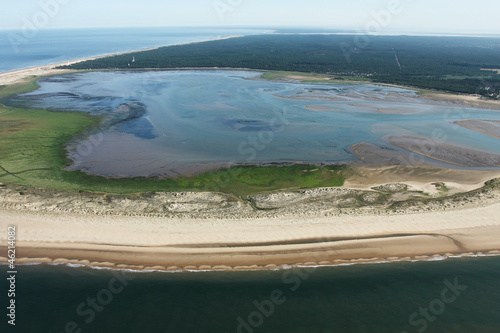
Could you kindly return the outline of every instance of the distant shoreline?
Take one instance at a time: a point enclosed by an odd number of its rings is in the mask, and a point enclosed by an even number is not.
[[[57,69],[56,68],[61,66],[70,65],[81,62],[105,58],[114,56],[130,54],[154,50],[164,47],[187,45],[234,38],[240,38],[244,35],[234,35],[232,36],[224,37],[206,40],[182,43],[156,47],[136,50],[122,52],[110,53],[97,56],[82,58],[66,62],[62,62],[30,67],[3,72],[0,72],[0,85],[10,85],[25,82],[28,77],[38,76],[40,77],[49,75],[79,72],[79,70]]]

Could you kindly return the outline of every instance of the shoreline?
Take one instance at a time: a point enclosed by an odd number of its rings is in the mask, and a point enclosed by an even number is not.
[[[66,74],[80,72],[80,70],[64,69],[59,69],[56,67],[64,66],[87,61],[105,58],[114,56],[130,54],[147,51],[155,50],[164,47],[186,45],[236,38],[240,38],[244,35],[232,35],[232,36],[217,38],[206,40],[167,45],[143,49],[128,51],[112,53],[78,59],[67,62],[54,63],[50,64],[17,69],[5,72],[0,72],[0,86],[3,85],[7,86],[26,82],[27,79],[34,77],[40,77],[61,74]]]
[[[495,110],[500,110],[500,101],[485,99],[478,95],[465,94],[461,94],[445,91],[424,89],[412,86],[375,82],[363,80],[332,80],[329,75],[318,74],[305,72],[303,77],[297,78],[297,72],[288,72],[288,75],[281,76],[279,75],[275,78],[256,78],[268,81],[293,80],[305,83],[312,83],[307,80],[316,76],[316,83],[337,84],[366,84],[392,87],[411,90],[420,94],[417,97],[437,102],[443,102],[447,101],[455,104],[460,107],[476,107]],[[57,67],[65,66],[69,62],[63,62],[14,70],[0,73],[0,86],[7,86],[25,83],[34,78],[41,78],[47,76],[68,74],[82,72],[89,72],[89,70],[63,69]],[[188,70],[237,70],[268,73],[280,73],[280,71],[246,68],[220,67],[183,67],[179,68],[148,68],[126,69],[113,69],[91,70],[92,71],[165,71]],[[201,41],[190,42],[130,51],[107,54],[98,56],[69,61],[70,66],[72,64],[109,57],[153,50],[165,47],[195,44],[213,41],[224,40],[243,37],[243,34]]]
[[[437,260],[451,257],[500,255],[500,243],[496,236],[500,231],[500,217],[496,213],[500,207],[499,202],[486,206],[439,212],[388,215],[367,214],[358,216],[349,214],[330,217],[287,218],[203,219],[136,217],[58,214],[39,214],[0,211],[1,220],[17,226],[18,236],[16,252],[18,264],[36,263],[81,265],[101,268],[175,272],[186,271],[232,271],[288,269],[294,267],[313,267],[406,261]],[[2,234],[0,249],[6,250],[7,242]],[[6,262],[6,258],[0,258],[0,262]]]
[[[379,258],[363,258],[347,260],[339,259],[329,263],[300,263],[293,265],[287,265],[249,266],[222,266],[217,269],[207,266],[194,266],[186,268],[173,266],[169,267],[159,266],[146,266],[136,265],[114,264],[106,262],[100,262],[91,263],[86,260],[59,258],[54,259],[46,258],[20,258],[15,261],[20,262],[15,266],[65,266],[71,268],[84,268],[100,270],[128,271],[135,273],[203,273],[226,272],[243,272],[266,271],[284,271],[292,269],[303,268],[315,269],[317,268],[340,267],[358,265],[367,265],[388,264],[408,262],[428,262],[443,261],[453,259],[478,258],[496,257],[500,256],[500,250],[492,250],[486,252],[450,253],[409,257],[397,257]],[[6,257],[0,257],[0,266],[7,266]]]

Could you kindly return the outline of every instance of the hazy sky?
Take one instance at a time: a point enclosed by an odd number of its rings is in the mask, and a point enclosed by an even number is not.
[[[500,0],[494,0],[343,0],[203,0],[87,0],[0,0],[1,7],[0,18],[0,29],[20,29],[29,24],[34,24],[41,28],[124,27],[157,26],[239,26],[343,28],[364,31],[368,28],[378,32],[405,32],[500,33]],[[383,15],[377,27],[373,13],[386,10],[390,7],[394,9],[389,19]]]

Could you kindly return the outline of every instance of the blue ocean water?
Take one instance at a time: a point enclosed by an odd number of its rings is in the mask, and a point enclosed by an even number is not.
[[[186,333],[431,333],[500,333],[500,257],[451,259],[446,261],[360,265],[311,269],[295,269],[287,271],[249,272],[163,273],[138,273],[57,266],[18,266],[16,288],[17,320],[15,329],[0,330],[6,332],[48,333],[79,332],[107,333],[111,332]],[[8,290],[5,278],[0,281],[1,290]],[[0,305],[5,310],[7,297],[2,297]],[[5,314],[0,327],[7,327]]]
[[[105,54],[130,51],[149,48],[190,42],[201,41],[237,35],[246,35],[267,33],[265,29],[202,28],[109,28],[107,29],[77,29],[55,30],[41,30],[35,33],[31,38],[26,38],[22,31],[0,31],[0,72],[57,63]]]

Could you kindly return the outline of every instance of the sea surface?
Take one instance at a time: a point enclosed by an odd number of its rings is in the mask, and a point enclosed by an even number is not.
[[[413,136],[466,148],[500,154],[498,139],[455,125],[455,121],[466,119],[500,119],[500,111],[463,108],[443,102],[430,102],[426,99],[416,97],[416,92],[408,89],[367,84],[318,84],[259,80],[261,73],[252,71],[200,70],[195,71],[126,71],[81,73],[45,78],[38,81],[41,87],[36,91],[18,96],[4,103],[12,106],[49,109],[58,111],[75,110],[113,118],[114,122],[100,128],[87,139],[76,140],[70,147],[70,157],[75,161],[71,169],[106,176],[123,177],[156,175],[171,177],[212,168],[219,165],[299,162],[312,163],[346,163],[357,160],[350,146],[360,143],[369,143],[390,151],[405,153],[402,149],[389,143],[387,136]],[[429,159],[428,163],[452,167],[453,165]]]
[[[243,35],[262,34],[268,31],[263,29],[203,28],[110,28],[106,29],[76,29],[54,30],[42,30],[28,34],[22,31],[0,31],[0,73],[13,70],[58,63],[106,54],[116,53],[191,42],[203,41],[237,35]]]
[[[18,266],[16,289],[17,316],[15,329],[6,332],[64,332],[67,325],[82,332],[105,333],[113,332],[232,333],[343,333],[411,333],[416,332],[439,333],[500,333],[500,257],[454,259],[432,262],[406,262],[386,264],[375,264],[264,272],[146,273],[118,272],[61,266]],[[6,281],[2,277],[0,284],[2,292],[7,289]],[[6,309],[6,297],[2,297],[1,309]],[[4,314],[0,327],[6,327]]]

